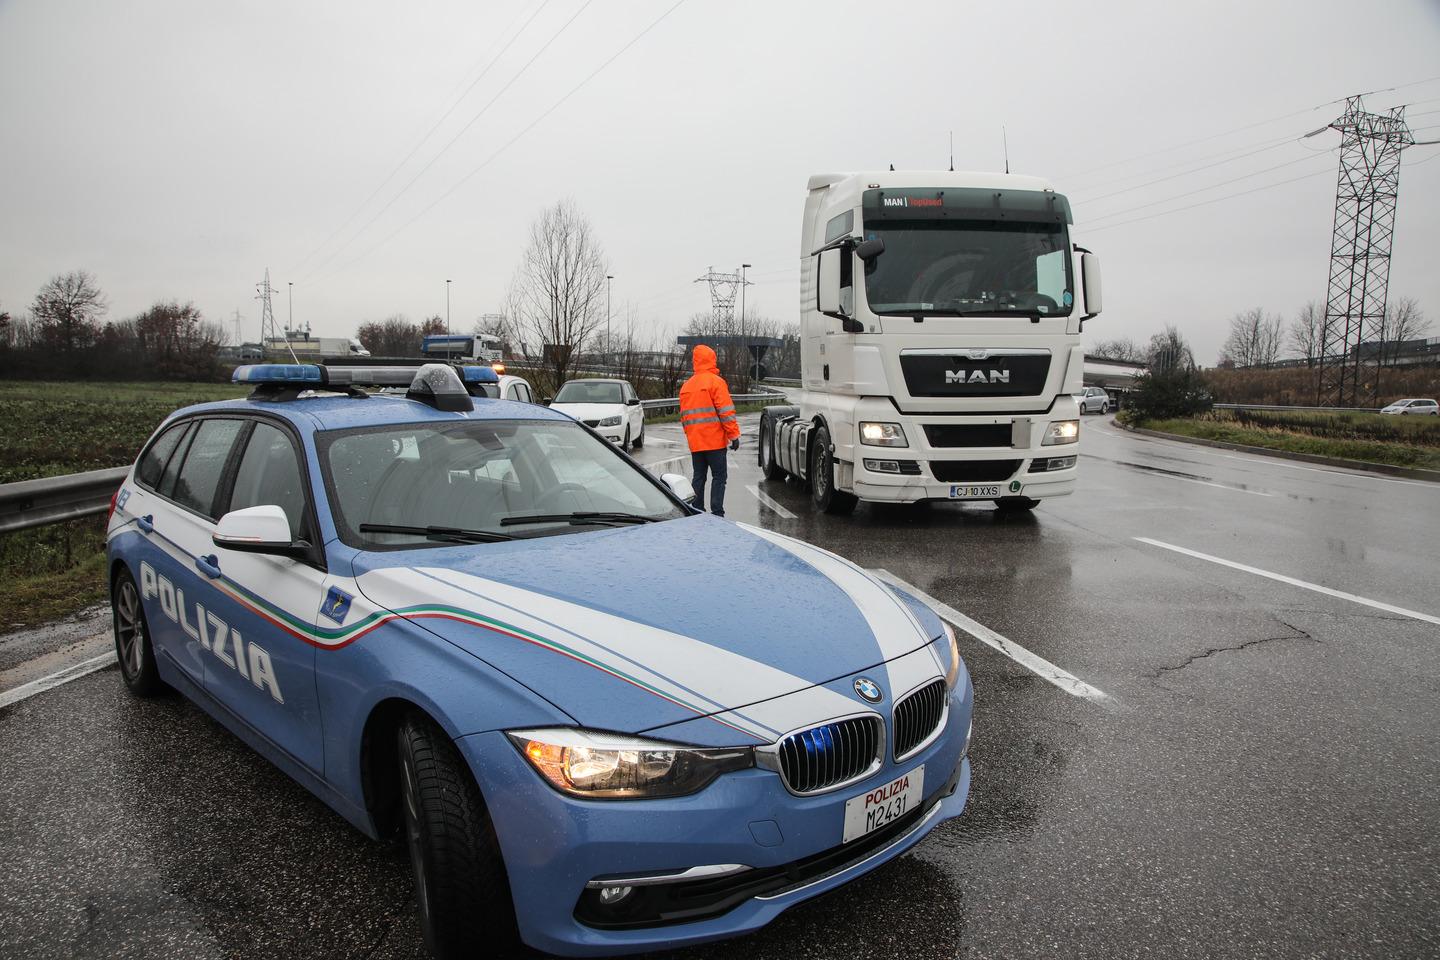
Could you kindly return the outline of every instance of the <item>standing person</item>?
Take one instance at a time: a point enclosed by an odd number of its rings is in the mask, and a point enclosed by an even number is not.
[[[680,417],[692,455],[693,485],[696,506],[704,510],[707,473],[713,475],[710,504],[710,511],[714,516],[724,517],[724,498],[728,473],[726,446],[733,450],[738,449],[740,434],[733,402],[725,380],[719,375],[715,351],[705,344],[697,344],[692,351],[693,376],[681,387],[679,394]]]

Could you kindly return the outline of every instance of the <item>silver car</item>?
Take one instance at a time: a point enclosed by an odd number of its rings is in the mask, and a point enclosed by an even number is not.
[[[1107,414],[1110,410],[1112,405],[1108,394],[1102,387],[1088,387],[1082,392],[1075,395],[1080,408],[1081,413],[1094,413]]]
[[[1397,401],[1381,409],[1381,414],[1394,415],[1440,415],[1440,407],[1435,399],[1409,398]]]

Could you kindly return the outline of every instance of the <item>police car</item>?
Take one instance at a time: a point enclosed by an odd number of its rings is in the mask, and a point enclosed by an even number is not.
[[[973,690],[951,630],[925,606],[832,554],[796,540],[701,513],[687,503],[684,477],[655,478],[584,425],[540,406],[486,397],[493,370],[448,366],[347,368],[297,364],[239,367],[234,378],[255,388],[248,399],[186,407],[156,430],[113,502],[108,528],[109,576],[121,677],[137,696],[176,688],[372,838],[399,831],[409,844],[422,929],[435,955],[485,955],[510,939],[565,956],[612,954],[699,943],[758,929],[791,905],[841,885],[906,851],[966,804]],[[616,589],[638,579],[644,591]]]

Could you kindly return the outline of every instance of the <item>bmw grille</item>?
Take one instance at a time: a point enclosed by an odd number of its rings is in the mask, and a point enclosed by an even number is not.
[[[883,740],[882,720],[877,716],[867,715],[838,720],[788,735],[779,742],[777,750],[780,770],[789,789],[796,794],[815,793],[843,785],[869,774],[879,765]]]
[[[894,755],[897,762],[912,754],[937,731],[945,715],[947,693],[944,680],[940,679],[924,686],[898,701],[894,708],[893,721]]]

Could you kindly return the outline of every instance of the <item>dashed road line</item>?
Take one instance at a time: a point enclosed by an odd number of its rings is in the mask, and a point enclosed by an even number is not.
[[[759,489],[757,485],[750,485],[745,488],[763,505],[784,519],[793,520],[798,519],[797,515]]]
[[[115,663],[117,659],[115,652],[111,650],[104,654],[83,661],[49,675],[0,693],[0,709],[89,674]]]
[[[939,616],[1069,694],[1103,705],[1113,702],[1109,695],[973,619],[928,595],[883,569],[874,569],[869,571],[881,579],[905,590],[926,604]]]
[[[1440,617],[1408,609],[1316,584],[1296,578],[1207,554],[1172,544],[1145,537],[1134,537],[1137,541],[1185,555],[1319,593],[1440,626]]]

